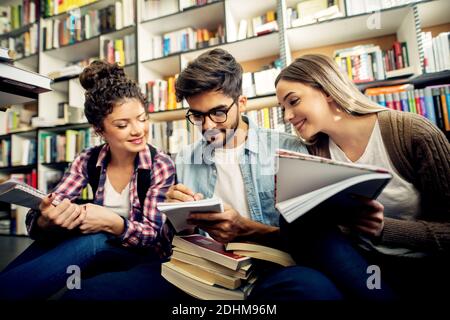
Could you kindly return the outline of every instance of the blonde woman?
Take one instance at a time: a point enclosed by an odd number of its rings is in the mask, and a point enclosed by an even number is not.
[[[311,154],[346,162],[374,165],[384,167],[392,172],[393,178],[377,200],[361,199],[361,210],[344,213],[345,219],[336,221],[341,225],[345,225],[350,234],[356,236],[358,246],[369,260],[381,267],[381,271],[400,294],[414,294],[447,281],[449,277],[443,263],[450,255],[450,145],[444,133],[421,116],[405,112],[389,110],[378,105],[365,97],[337,67],[332,59],[322,55],[306,55],[297,59],[280,73],[275,82],[277,98],[284,111],[284,119],[293,124],[299,137],[306,143]],[[429,296],[430,291],[422,292]]]

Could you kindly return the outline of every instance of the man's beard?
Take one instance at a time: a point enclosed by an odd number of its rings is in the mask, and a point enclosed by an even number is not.
[[[238,113],[236,120],[234,124],[231,128],[226,129],[218,128],[206,130],[202,131],[202,134],[208,144],[216,148],[224,147],[226,145],[230,142],[235,135],[239,126],[239,120],[240,114]],[[220,135],[220,137],[225,137],[222,139],[217,141],[217,139],[216,135]]]

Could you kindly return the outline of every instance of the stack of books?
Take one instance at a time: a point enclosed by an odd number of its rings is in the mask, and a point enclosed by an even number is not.
[[[171,260],[162,265],[162,276],[171,283],[187,293],[197,298],[205,300],[245,300],[251,292],[258,277],[258,273],[273,263],[285,266],[295,265],[290,255],[277,249],[249,243],[230,243],[225,245],[203,235],[196,234],[184,236],[175,236],[173,242],[174,248]],[[266,260],[262,263],[257,263],[254,259]]]

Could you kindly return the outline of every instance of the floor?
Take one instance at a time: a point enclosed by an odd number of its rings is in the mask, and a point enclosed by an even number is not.
[[[28,237],[20,236],[14,236],[0,235],[0,271],[4,269],[8,264],[22,252],[31,244],[33,240]]]

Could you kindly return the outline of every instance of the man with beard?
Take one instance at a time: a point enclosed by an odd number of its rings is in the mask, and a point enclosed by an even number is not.
[[[202,139],[184,149],[177,155],[176,164],[178,184],[172,186],[166,194],[166,201],[171,202],[198,200],[215,196],[223,200],[225,210],[221,213],[190,213],[189,221],[218,241],[224,243],[235,241],[251,241],[274,247],[280,247],[279,215],[274,206],[274,176],[276,169],[275,153],[278,148],[307,153],[306,147],[295,136],[257,127],[249,118],[241,114],[245,109],[247,98],[242,95],[242,67],[229,53],[221,49],[214,49],[203,54],[189,64],[180,74],[175,84],[177,100],[181,101],[185,98],[190,107],[185,117],[202,132]],[[261,299],[302,300],[309,299],[341,299],[341,294],[326,276],[315,270],[299,266],[284,268],[272,269],[259,278],[250,298]]]

